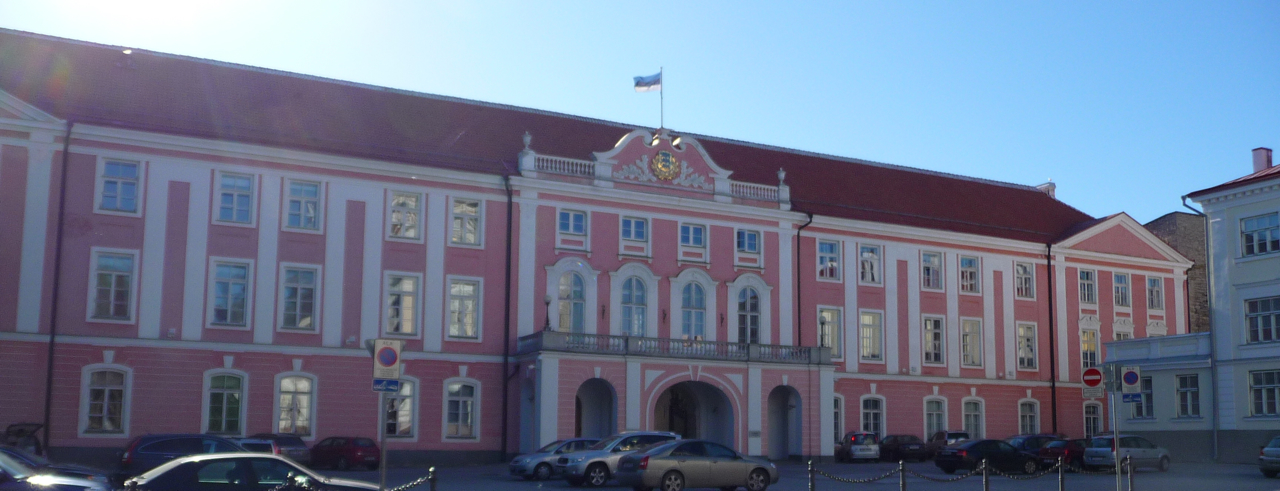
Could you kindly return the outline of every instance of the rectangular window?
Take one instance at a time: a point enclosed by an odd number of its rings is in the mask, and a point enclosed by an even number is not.
[[[932,435],[938,432],[944,431],[947,429],[945,413],[945,403],[941,400],[925,400],[925,415],[926,435]]]
[[[1035,434],[1039,433],[1038,422],[1038,404],[1034,402],[1023,402],[1019,404],[1019,418],[1020,432],[1023,434]]]
[[[1018,367],[1021,369],[1033,369],[1037,367],[1036,348],[1036,325],[1032,324],[1018,324],[1017,328],[1018,346],[1017,352],[1018,356]]]
[[[982,330],[982,324],[981,320],[975,319],[964,319],[962,322],[962,329],[961,338],[963,359],[962,364],[966,366],[982,366],[982,351],[983,347]]]
[[[451,243],[457,245],[466,245],[477,246],[481,244],[482,233],[481,218],[481,202],[477,200],[454,198],[452,208]]]
[[[317,270],[308,268],[284,268],[284,274],[282,304],[284,310],[282,324],[283,328],[311,330],[316,329],[315,325]]]
[[[1034,269],[1033,265],[1026,263],[1015,263],[1015,282],[1016,296],[1019,298],[1032,299],[1035,297],[1034,276]]]
[[[1147,303],[1148,309],[1155,310],[1164,310],[1164,305],[1163,278],[1147,278]]]
[[[315,408],[314,403],[313,380],[307,377],[299,376],[287,376],[280,379],[276,395],[279,405],[279,412],[277,424],[277,433],[281,433],[302,436],[312,436],[312,424]]]
[[[1085,329],[1081,331],[1081,346],[1082,368],[1090,368],[1098,366],[1099,360],[1099,331],[1094,329]]]
[[[819,309],[820,346],[831,348],[831,353],[833,358],[841,358],[842,349],[841,343],[843,328],[841,320],[841,311],[834,309]]]
[[[862,431],[876,434],[882,436],[883,432],[883,401],[878,398],[869,398],[871,397],[862,400]]]
[[[621,236],[623,240],[640,241],[647,241],[647,220],[638,218],[634,218],[624,217],[621,223]]]
[[[1280,296],[1246,301],[1246,319],[1248,330],[1248,343],[1254,343],[1280,341]]]
[[[680,224],[680,243],[682,246],[697,247],[705,247],[705,227],[701,225]]]
[[[416,299],[418,278],[410,276],[390,275],[388,279],[387,290],[387,316],[386,333],[397,334],[411,335],[416,333]]]
[[[843,399],[839,397],[833,397],[833,419],[834,441],[838,442],[842,439],[844,425],[842,408],[843,406]]]
[[[928,289],[939,290],[943,289],[942,276],[942,257],[941,253],[926,252],[922,254],[921,273],[921,288]]]
[[[99,186],[100,192],[98,209],[104,211],[120,212],[134,214],[138,213],[139,163],[108,160],[103,163],[99,177]]]
[[[964,430],[971,438],[978,439],[983,439],[982,423],[983,421],[982,404],[977,401],[965,401],[963,404],[963,426]]]
[[[1280,250],[1280,212],[1241,219],[1241,229],[1243,256],[1252,256],[1270,253]]]
[[[1178,387],[1178,417],[1200,417],[1200,400],[1198,382],[1198,375],[1193,374],[1191,375],[1177,375]]]
[[[226,173],[220,173],[219,178],[219,188],[218,221],[235,223],[252,224],[253,220],[252,212],[253,206],[254,176]]]
[[[286,209],[286,227],[295,229],[312,230],[319,230],[321,207],[320,201],[321,187],[320,183],[310,182],[288,181],[288,199]]]
[[[1130,301],[1129,274],[1124,274],[1117,273],[1113,275],[1114,281],[1114,305],[1118,307],[1130,307]]]
[[[1096,272],[1091,270],[1079,270],[1079,301],[1083,304],[1097,304],[1096,276]]]
[[[860,314],[860,323],[861,359],[865,361],[883,361],[883,354],[882,317],[880,313],[870,312],[864,312]]]
[[[214,268],[214,299],[212,323],[220,325],[237,326],[247,326],[247,306],[250,296],[248,286],[249,265],[244,263],[232,263],[216,262]]]
[[[1152,387],[1152,377],[1142,377],[1140,380],[1140,398],[1137,402],[1133,403],[1133,418],[1137,419],[1148,418],[1154,418],[1152,400],[1153,400]]]
[[[91,373],[88,390],[88,405],[87,422],[85,433],[124,433],[123,425],[125,405],[126,377],[125,373],[113,370],[99,370]]]
[[[92,294],[93,301],[91,318],[95,319],[132,321],[132,298],[134,279],[135,256],[130,254],[98,252],[94,254],[94,272]]]
[[[207,433],[230,435],[239,435],[241,431],[241,418],[243,394],[241,377],[233,375],[215,375],[209,378]]]
[[[401,380],[401,388],[398,392],[385,394],[384,400],[385,404],[383,415],[384,435],[388,437],[413,437],[415,420],[414,415],[413,398],[414,382]]]
[[[449,321],[449,337],[476,339],[478,335],[479,292],[480,286],[478,281],[464,280],[452,280],[450,284],[449,303],[450,314]]]
[[[447,384],[446,423],[445,438],[475,438],[475,415],[474,411],[475,403],[475,386],[466,383],[455,382]]]
[[[586,231],[585,212],[563,210],[559,212],[558,228],[560,233],[578,235],[585,235]]]
[[[391,196],[390,207],[390,221],[389,228],[390,236],[394,238],[411,239],[420,239],[420,223],[422,198],[420,194],[393,192]]]
[[[818,243],[818,278],[838,280],[840,277],[840,262],[839,243],[834,241],[820,241]]]
[[[1250,371],[1250,395],[1252,408],[1251,416],[1280,416],[1280,409],[1278,409],[1278,400],[1280,400],[1280,370],[1268,370],[1264,371]]]
[[[760,240],[759,232],[743,230],[737,230],[736,245],[738,252],[753,254],[758,254],[760,250],[759,244]]]
[[[923,323],[924,362],[930,364],[945,364],[943,319],[939,318],[924,318]]]
[[[959,260],[960,266],[960,291],[967,293],[980,293],[980,263],[978,257],[961,256]]]
[[[875,284],[880,284],[881,280],[881,250],[879,246],[869,245],[861,245],[859,248],[859,281],[864,283]]]

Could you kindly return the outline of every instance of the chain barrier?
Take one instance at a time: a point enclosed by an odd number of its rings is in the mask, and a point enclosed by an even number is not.
[[[1058,469],[1061,464],[1055,464],[1055,465],[1038,473],[1021,476],[1017,476],[1000,471],[998,468],[988,465],[988,469],[995,474],[1013,480],[1027,480],[1038,479],[1058,470]]]
[[[905,470],[906,475],[907,474],[933,482],[942,483],[954,482],[969,478],[981,474],[983,466],[979,465],[966,474],[948,478],[936,478],[911,470]]]
[[[1090,470],[1085,468],[1072,465],[1067,465],[1066,468],[1069,471],[1082,474],[1089,475],[1114,475],[1115,473],[1114,469],[1110,470]]]
[[[984,459],[973,469],[966,474],[945,478],[934,477],[906,468],[904,462],[899,462],[898,466],[878,476],[867,478],[853,478],[836,476],[818,469],[810,464],[810,485],[812,490],[814,484],[812,480],[814,476],[821,476],[833,481],[848,484],[865,484],[883,480],[900,473],[901,484],[905,486],[905,476],[910,475],[927,481],[939,483],[947,483],[959,481],[982,474],[985,488],[987,473],[995,474],[1008,479],[1022,481],[1032,480],[1055,474],[1059,477],[1059,486],[1062,486],[1063,471],[1070,471],[1090,475],[1114,475],[1116,470],[1090,470],[1066,463],[1060,458],[1055,464],[1036,473],[1027,475],[1015,475],[1003,472]],[[1121,464],[1121,474],[1128,475],[1131,488],[1134,474],[1129,456]],[[389,491],[404,491],[399,489]]]
[[[895,468],[882,475],[876,477],[863,479],[851,478],[847,478],[836,476],[815,468],[814,470],[816,474],[838,482],[849,484],[864,484],[873,482],[888,478],[898,473],[900,471]]]

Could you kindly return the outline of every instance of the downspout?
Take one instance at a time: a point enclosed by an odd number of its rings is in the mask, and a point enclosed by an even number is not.
[[[55,247],[53,255],[54,265],[53,281],[51,287],[51,295],[50,330],[47,357],[43,428],[43,450],[46,456],[50,447],[50,440],[51,413],[55,350],[58,320],[58,303],[60,288],[61,255],[65,214],[65,204],[68,168],[69,162],[69,149],[71,132],[75,121],[67,119],[64,141],[59,189],[59,201],[57,227],[55,239]]]
[[[504,173],[503,181],[506,193],[506,245],[504,291],[504,319],[503,364],[501,443],[500,462],[505,462],[508,456],[509,408],[509,394],[511,343],[511,297],[512,259],[513,201],[513,191],[508,173]]]
[[[1209,336],[1211,384],[1212,444],[1212,459],[1216,462],[1219,458],[1219,414],[1218,381],[1215,341],[1215,333],[1213,327],[1213,311],[1209,312]],[[1212,257],[1209,250],[1211,246],[1209,224],[1208,218],[1206,214],[1190,206],[1187,202],[1187,198],[1185,194],[1182,198],[1182,205],[1204,219],[1206,258],[1205,262],[1206,294],[1208,299],[1213,299],[1213,278],[1211,273]],[[1189,287],[1189,282],[1186,290],[1188,299],[1188,310],[1191,302]],[[1189,332],[1192,319],[1188,311],[1187,319]]]
[[[1056,276],[1053,263],[1052,250],[1052,243],[1046,243],[1047,251],[1048,285],[1049,309],[1050,313],[1049,320],[1050,367],[1051,409],[1052,433],[1058,435],[1058,409],[1056,379],[1056,338],[1055,319],[1056,313],[1054,306]]]
[[[797,229],[795,250],[796,264],[795,276],[796,280],[796,301],[793,306],[796,311],[796,328],[797,336],[795,342],[795,346],[803,346],[803,332],[801,300],[802,277],[801,258],[801,246],[800,242],[801,236],[801,232],[813,222],[813,214],[805,212],[808,220]],[[821,404],[815,404],[813,398],[813,374],[811,362],[810,361],[809,371],[808,396],[810,401],[811,415],[813,408]],[[810,445],[809,452],[810,457],[814,455],[812,447],[814,438],[806,438]],[[817,438],[823,438],[820,434]],[[816,409],[821,410],[820,406]],[[818,345],[821,345],[820,339]]]

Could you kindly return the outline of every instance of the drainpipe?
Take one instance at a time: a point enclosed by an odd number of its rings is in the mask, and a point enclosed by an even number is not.
[[[1046,243],[1047,251],[1047,257],[1049,300],[1048,305],[1050,313],[1049,319],[1050,369],[1052,434],[1058,434],[1058,410],[1056,376],[1056,339],[1055,319],[1056,313],[1054,306],[1056,275],[1054,269],[1051,243]]]
[[[1212,444],[1212,457],[1215,462],[1219,460],[1219,410],[1217,364],[1216,360],[1215,333],[1213,327],[1213,314],[1212,309],[1209,316],[1209,337],[1211,382]],[[1190,206],[1187,202],[1187,198],[1186,194],[1182,198],[1182,205],[1204,219],[1206,258],[1205,262],[1206,292],[1208,300],[1213,298],[1213,284],[1211,255],[1209,251],[1211,245],[1210,238],[1209,222],[1206,214]],[[1188,311],[1187,319],[1189,332],[1192,319]],[[1188,285],[1187,290],[1188,298],[1188,310],[1190,307],[1190,294]]]
[[[802,280],[801,271],[801,246],[800,242],[801,236],[801,232],[812,223],[814,214],[805,211],[808,218],[806,222],[797,229],[796,238],[795,254],[796,258],[796,302],[794,306],[796,310],[796,325],[797,333],[796,346],[803,346],[803,327],[802,320],[801,295]]]
[[[500,462],[505,462],[508,456],[509,407],[509,394],[511,343],[511,307],[510,303],[511,295],[512,263],[513,195],[509,174],[504,173],[503,180],[506,193],[506,245],[504,289],[504,318],[503,365],[501,441],[501,449]]]
[[[61,253],[62,249],[65,214],[65,203],[69,157],[70,136],[75,122],[69,118],[66,123],[66,128],[62,153],[61,171],[59,187],[59,201],[57,225],[53,257],[54,261],[54,274],[51,289],[51,295],[50,330],[47,357],[43,428],[43,452],[48,455],[51,439],[50,435],[52,395],[54,368],[54,360],[58,321],[58,302],[60,290]]]

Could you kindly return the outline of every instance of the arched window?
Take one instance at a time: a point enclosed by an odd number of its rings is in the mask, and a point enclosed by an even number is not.
[[[760,302],[758,292],[753,288],[743,288],[738,295],[738,326],[739,332],[738,343],[759,344],[760,312]]]
[[[946,402],[941,399],[927,399],[925,402],[925,411],[926,439],[930,437],[937,432],[946,431]]]
[[[875,433],[880,436],[883,436],[884,428],[884,403],[883,399],[876,397],[867,397],[862,400],[862,422],[861,429],[865,432]]]
[[[281,377],[277,386],[278,414],[277,432],[302,436],[313,436],[314,396],[315,383],[311,378],[297,375]]]
[[[1030,400],[1019,401],[1019,429],[1021,434],[1037,434],[1039,431],[1038,408],[1038,402]]]
[[[583,279],[578,273],[568,272],[561,276],[559,284],[559,310],[560,318],[559,327],[561,331],[580,333],[585,332],[585,304]]]
[[[213,434],[221,434],[238,435],[242,433],[242,416],[244,388],[244,381],[241,376],[232,374],[217,374],[209,377],[207,420],[206,432]]]
[[[645,285],[639,277],[630,277],[623,284],[621,306],[622,324],[624,335],[635,336],[645,336],[647,302]]]
[[[1095,403],[1086,403],[1084,407],[1084,429],[1086,438],[1091,438],[1098,435],[1102,432],[1102,408],[1101,404]]]
[[[689,283],[683,288],[681,304],[682,313],[681,324],[681,332],[684,339],[705,340],[705,325],[706,309],[705,292],[702,286],[696,283]]]
[[[973,439],[980,439],[984,438],[983,427],[983,402],[976,400],[968,400],[963,402],[963,417],[964,431]]]
[[[392,438],[414,437],[416,425],[415,408],[415,383],[401,378],[401,389],[395,393],[387,393],[384,400],[383,423],[383,430],[386,437]]]

